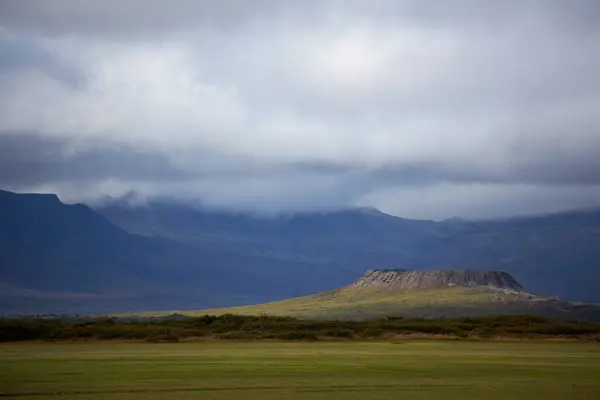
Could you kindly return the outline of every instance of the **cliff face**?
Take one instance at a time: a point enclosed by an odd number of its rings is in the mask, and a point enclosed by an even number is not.
[[[369,270],[353,284],[357,287],[374,286],[384,286],[399,291],[420,290],[452,286],[462,286],[466,287],[483,286],[495,287],[495,288],[514,291],[523,291],[522,286],[509,274],[503,271],[489,270],[408,270],[394,269],[396,270]]]

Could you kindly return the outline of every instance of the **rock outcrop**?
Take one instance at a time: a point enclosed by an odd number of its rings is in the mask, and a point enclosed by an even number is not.
[[[522,286],[508,273],[502,271],[492,270],[413,270],[394,269],[390,270],[369,270],[353,284],[357,287],[376,286],[383,286],[398,291],[421,290],[444,287],[455,286],[472,287],[483,286],[512,291],[519,292],[523,291]]]

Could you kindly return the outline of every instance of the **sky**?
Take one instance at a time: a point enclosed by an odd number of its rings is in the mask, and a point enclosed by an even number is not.
[[[506,0],[274,1],[168,1],[5,0],[0,3],[0,188],[22,192],[56,192],[63,201],[99,204],[106,198],[126,195],[139,205],[155,197],[170,197],[209,207],[271,214],[328,210],[367,205],[398,216],[427,219],[504,217],[600,206],[600,2],[593,0]]]

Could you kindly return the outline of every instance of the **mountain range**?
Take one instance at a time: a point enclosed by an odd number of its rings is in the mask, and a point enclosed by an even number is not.
[[[507,271],[532,292],[580,301],[600,302],[600,269],[600,211],[592,210],[500,220],[474,221],[455,219],[439,222],[398,218],[366,207],[323,213],[307,213],[268,217],[206,209],[174,201],[161,200],[135,207],[122,200],[114,200],[94,209],[82,204],[64,205],[56,195],[22,194],[0,191],[0,312],[116,312],[162,309],[200,309],[266,302],[327,291],[349,284],[369,269],[403,268],[420,270],[441,269],[490,269]]]
[[[342,271],[348,276],[350,282],[369,269],[490,269],[507,271],[533,292],[555,295],[577,301],[600,301],[600,293],[597,289],[600,284],[600,210],[575,211],[556,214],[506,219],[474,221],[455,219],[440,222],[399,218],[368,208],[349,209],[335,212],[302,214],[272,218],[253,217],[249,215],[212,211],[183,204],[164,202],[151,203],[144,207],[131,207],[121,202],[117,202],[96,210],[113,223],[131,233],[166,238],[197,247],[244,255],[258,255],[279,260],[290,260]]]

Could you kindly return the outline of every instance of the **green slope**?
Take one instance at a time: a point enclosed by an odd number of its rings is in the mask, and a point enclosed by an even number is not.
[[[547,297],[532,295],[527,293],[503,291],[483,286],[479,287],[451,287],[400,292],[383,287],[358,288],[353,285],[336,290],[303,297],[262,304],[228,308],[191,311],[176,311],[184,315],[193,316],[231,313],[239,315],[252,315],[289,316],[301,318],[344,319],[365,319],[388,316],[442,317],[463,316],[479,316],[499,314],[530,314],[565,319],[600,320],[600,307],[592,305],[579,305]],[[175,311],[146,314],[156,316],[167,315]]]
[[[499,308],[507,308],[510,304],[516,300],[517,295],[500,293],[483,288],[476,288],[454,287],[419,291],[397,292],[384,288],[373,287],[360,289],[350,286],[335,291],[259,305],[216,310],[208,310],[209,313],[260,314],[293,316],[297,317],[338,318],[362,319],[383,316],[406,315],[433,316],[444,316],[464,313],[473,314],[485,314],[497,312]],[[508,302],[505,307],[503,302]],[[502,297],[503,301],[498,296]]]

